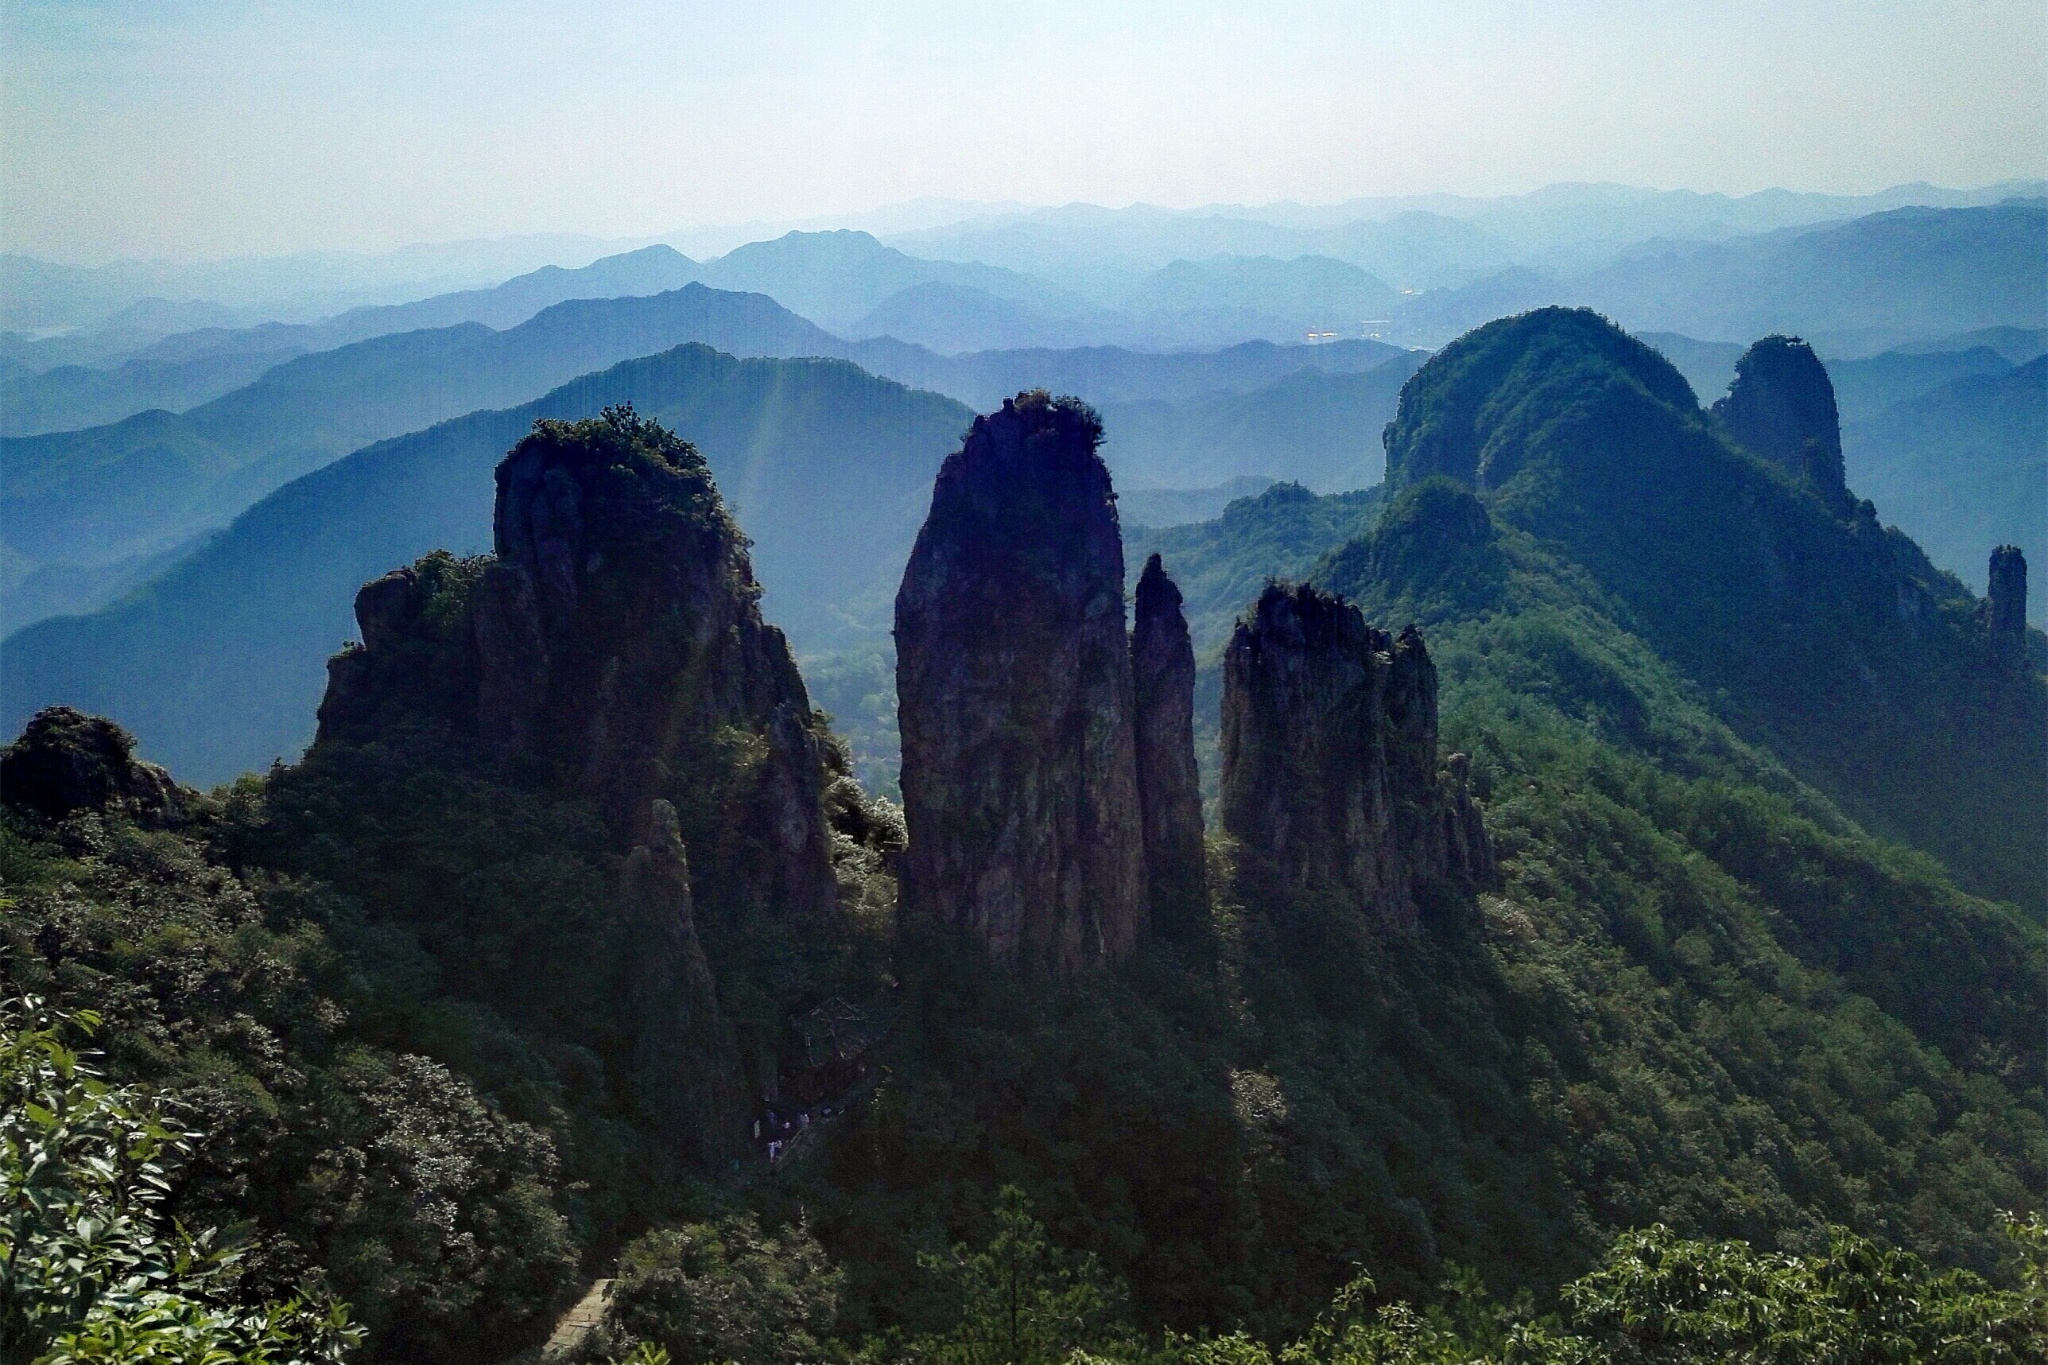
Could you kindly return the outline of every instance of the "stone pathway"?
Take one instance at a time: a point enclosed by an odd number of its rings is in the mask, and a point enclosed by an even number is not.
[[[542,1350],[543,1359],[559,1357],[576,1347],[602,1320],[615,1281],[608,1278],[596,1279],[581,1300],[563,1314]]]

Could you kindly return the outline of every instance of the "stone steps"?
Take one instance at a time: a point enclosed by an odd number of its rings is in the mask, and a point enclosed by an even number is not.
[[[542,1350],[543,1359],[558,1358],[575,1348],[602,1320],[615,1282],[609,1278],[601,1278],[594,1281],[581,1299],[563,1314]]]

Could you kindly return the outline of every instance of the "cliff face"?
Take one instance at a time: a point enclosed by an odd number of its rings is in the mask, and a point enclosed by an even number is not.
[[[1493,860],[1478,813],[1463,785],[1462,762],[1440,777],[1437,767],[1436,675],[1420,635],[1411,626],[1396,639],[1369,626],[1354,605],[1309,586],[1270,586],[1237,627],[1224,658],[1222,816],[1225,829],[1239,840],[1247,874],[1282,901],[1326,896],[1365,909],[1391,929],[1412,929],[1418,918],[1417,889],[1426,878],[1456,877],[1481,886],[1493,880]]]
[[[1109,474],[1097,452],[1101,427],[1085,406],[1025,394],[975,422],[959,451],[945,460],[895,604],[903,789],[909,833],[902,892],[905,909],[964,927],[981,939],[994,959],[1032,973],[1065,974],[1128,956],[1142,935],[1147,901],[1121,539]]]
[[[742,1140],[746,1095],[737,1047],[699,931],[699,913],[716,913],[719,923],[826,916],[838,907],[824,794],[832,757],[782,633],[763,621],[743,537],[726,513],[698,452],[663,428],[616,408],[591,422],[539,422],[497,469],[496,557],[464,561],[437,554],[366,585],[356,599],[363,644],[334,658],[315,748],[381,741],[422,754],[453,752],[456,764],[578,797],[600,815],[621,860],[604,944],[590,953],[616,952],[622,1067],[636,1078],[632,1089],[677,1150],[718,1162]]]
[[[1179,590],[1165,572],[1159,555],[1148,558],[1136,589],[1131,651],[1134,687],[1137,775],[1153,928],[1167,937],[1184,937],[1196,927],[1207,903],[1200,788],[1194,747],[1193,704],[1196,664]]]
[[[1735,442],[1811,484],[1832,504],[1848,503],[1836,400],[1827,369],[1804,340],[1776,335],[1755,342],[1738,361],[1736,378],[1727,395],[1713,405],[1711,412]]]
[[[498,466],[494,560],[456,561],[440,553],[363,586],[355,603],[363,644],[332,659],[317,743],[366,741],[412,718],[431,716],[495,760],[539,767],[558,786],[597,805],[622,848],[637,842],[656,798],[710,811],[717,839],[737,852],[720,871],[746,901],[778,913],[828,913],[837,902],[823,802],[824,744],[787,642],[762,616],[743,537],[726,513],[700,455],[684,441],[621,408],[589,422],[540,422]]]
[[[720,1012],[716,984],[698,936],[688,863],[674,806],[656,798],[639,841],[623,863],[621,888],[628,924],[618,1003],[632,1041],[630,1064],[635,1076],[634,1093],[651,1099],[655,1111],[647,1115],[702,1162],[714,1161],[740,1146],[736,1120],[746,1105],[732,1030]]]
[[[747,860],[756,901],[794,911],[827,912],[834,902],[819,747],[804,686],[782,633],[763,621],[741,534],[726,515],[701,459],[683,442],[650,438],[651,427],[618,422],[607,441],[559,424],[541,423],[499,465],[494,531],[497,560],[481,583],[476,614],[479,738],[496,755],[541,757],[570,786],[599,802],[616,829],[635,830],[675,776],[703,767],[719,731],[737,729],[761,741],[733,803],[747,810],[766,857]]]

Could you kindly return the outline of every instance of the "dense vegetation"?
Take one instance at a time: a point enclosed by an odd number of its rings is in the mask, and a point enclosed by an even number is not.
[[[0,1002],[0,1206],[5,1210],[6,1238],[0,1241],[0,1347],[9,1359],[61,1365],[86,1362],[195,1361],[213,1365],[336,1365],[363,1334],[349,1324],[346,1306],[293,1299],[269,1304],[252,1303],[237,1276],[236,1251],[215,1245],[215,1229],[196,1234],[164,1216],[169,1176],[204,1133],[180,1131],[166,1101],[135,1086],[110,1086],[75,1049],[78,1034],[89,1035],[100,1021],[92,1012],[50,1017],[34,997]]]
[[[191,801],[170,821],[85,809],[55,820],[11,809],[0,829],[0,972],[10,989],[100,1014],[109,1071],[177,1098],[207,1134],[171,1191],[180,1218],[251,1239],[240,1281],[256,1303],[320,1281],[353,1305],[369,1359],[495,1362],[530,1344],[590,1275],[618,1264],[612,1312],[588,1349],[649,1359],[1053,1361],[1078,1348],[1112,1360],[1267,1361],[2025,1359],[2042,1344],[2040,1191],[2048,1186],[2048,945],[2013,837],[2041,827],[2042,797],[2022,773],[1971,797],[1950,777],[1821,761],[1927,721],[1922,747],[1978,777],[2041,744],[2039,677],[1987,671],[1966,594],[1856,508],[1839,514],[1719,438],[1675,371],[1597,319],[1523,318],[1450,349],[1409,386],[1390,443],[1391,490],[1324,499],[1281,485],[1213,523],[1151,536],[1181,578],[1203,653],[1266,573],[1307,574],[1358,599],[1381,624],[1421,623],[1441,676],[1445,748],[1467,752],[1505,874],[1498,894],[1436,896],[1415,936],[1385,935],[1343,906],[1278,919],[1237,891],[1229,841],[1212,839],[1212,922],[1195,944],[1157,944],[1125,971],[1052,984],[1018,981],[947,933],[893,916],[890,810],[843,786],[831,809],[844,917],[799,935],[744,903],[716,836],[734,751],[679,776],[704,946],[741,1053],[771,1071],[795,1050],[802,1013],[836,995],[888,1022],[872,1092],[780,1165],[739,1141],[715,1162],[681,1160],[660,1133],[612,1001],[634,941],[614,902],[619,856],[596,811],[538,772],[483,763],[434,717],[431,693],[455,676],[427,642],[408,723]],[[1847,661],[1866,663],[1896,706],[1872,723],[1827,700]],[[431,621],[458,620],[478,565],[434,559]],[[1926,598],[1911,651],[1899,646],[1898,581]],[[848,694],[876,695],[885,671],[846,670]],[[1917,800],[1948,829],[1885,821]]]

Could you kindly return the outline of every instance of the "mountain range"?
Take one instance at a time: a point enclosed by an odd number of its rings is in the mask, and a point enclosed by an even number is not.
[[[473,555],[490,546],[490,468],[538,417],[581,418],[620,402],[691,433],[751,529],[755,562],[771,608],[802,647],[883,631],[889,582],[914,532],[921,494],[970,412],[949,399],[869,376],[844,361],[740,360],[695,344],[585,376],[519,407],[475,413],[365,448],[279,489],[147,587],[94,615],[48,620],[15,633],[0,648],[7,711],[33,711],[56,695],[118,717],[201,781],[222,780],[305,747],[328,653],[352,631],[350,607],[356,587],[383,567],[440,548]]]
[[[473,410],[523,402],[581,373],[690,340],[704,340],[741,353],[820,353],[831,339],[765,298],[691,287],[651,297],[561,303],[503,333],[478,323],[393,334],[285,362],[250,385],[180,415],[152,410],[101,428],[0,441],[0,457],[10,474],[0,501],[0,533],[10,554],[27,563],[95,566],[158,551],[226,521],[267,492],[364,444]]]
[[[1710,406],[1660,352],[1590,311],[1549,308],[1492,321],[1430,355],[1400,386],[1379,487],[1327,495],[1280,483],[1196,525],[1125,534],[1088,408],[1026,392],[978,417],[832,360],[731,359],[695,346],[625,363],[551,397],[588,421],[528,424],[541,405],[470,416],[354,454],[280,490],[148,593],[97,617],[33,628],[164,715],[274,663],[236,650],[301,616],[332,645],[342,606],[261,576],[281,552],[357,573],[356,639],[334,655],[307,755],[204,795],[141,761],[118,729],[73,711],[44,711],[2,758],[0,976],[64,1011],[95,1010],[113,1074],[186,1096],[207,1137],[168,1205],[187,1225],[245,1228],[280,1284],[314,1277],[358,1308],[367,1362],[488,1363],[534,1347],[589,1289],[604,1351],[642,1344],[749,1363],[861,1353],[965,1359],[1027,1326],[1043,1355],[1136,1364],[1190,1349],[1247,1362],[1360,1354],[1564,1361],[1653,1357],[1709,1303],[1739,1305],[1694,1357],[1825,1353],[1817,1334],[1880,1331],[1899,1358],[1934,1358],[1959,1320],[2039,1354],[2038,1306],[2019,1289],[2044,1182],[2043,1011],[2048,1008],[2048,639],[2023,624],[2023,557],[2002,552],[1982,598],[1881,522],[1844,474],[1833,385],[1811,347],[1765,336]],[[836,498],[902,487],[915,543],[895,597],[896,666],[869,675],[905,738],[904,810],[862,792],[816,668],[774,626],[809,607],[768,577],[771,528],[820,503],[809,537],[862,536]],[[881,534],[796,563],[820,603],[857,597]],[[453,502],[490,516],[493,559],[414,553]],[[215,635],[166,659],[111,629],[147,610]],[[1193,840],[1167,841],[1144,816],[1169,795]],[[678,434],[614,402],[665,393]],[[214,742],[282,720],[245,703]],[[1187,787],[1205,746],[1209,803]]]
[[[1220,352],[1157,354],[1119,350],[990,352],[949,358],[889,339],[846,343],[764,297],[692,285],[652,296],[575,300],[554,305],[502,333],[476,322],[385,335],[286,361],[242,388],[182,413],[147,411],[101,427],[0,440],[9,479],[0,496],[0,542],[9,562],[6,622],[17,627],[50,612],[82,609],[131,583],[164,552],[220,525],[273,488],[364,444],[479,408],[523,402],[580,373],[687,341],[700,341],[734,354],[852,356],[872,371],[977,403],[993,392],[1043,385],[1100,396],[1179,399],[1196,393],[1243,390],[1303,369],[1360,369],[1398,354],[1392,347],[1362,341],[1310,348],[1251,343]]]

